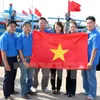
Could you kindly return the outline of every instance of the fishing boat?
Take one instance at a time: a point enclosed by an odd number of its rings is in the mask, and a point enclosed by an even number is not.
[[[21,33],[22,31],[22,27],[23,21],[28,20],[32,21],[30,22],[33,23],[34,22],[34,26],[32,26],[33,28],[36,24],[37,26],[37,23],[39,19],[37,16],[33,15],[29,15],[27,16],[21,13],[15,12],[17,11],[13,9],[13,5],[11,3],[9,6],[9,10],[4,10],[4,12],[1,12],[0,15],[0,36],[5,32],[6,28],[6,21],[8,20],[12,20],[16,21],[18,26],[17,25],[15,33],[18,34],[16,33]],[[32,16],[34,16],[34,20],[32,20]],[[33,24],[32,24],[32,25],[33,25]]]

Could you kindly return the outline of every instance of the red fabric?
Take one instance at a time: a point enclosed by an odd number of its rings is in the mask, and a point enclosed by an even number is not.
[[[76,6],[77,7],[81,7],[81,5],[79,3],[72,1],[72,4]]]
[[[6,22],[0,22],[1,25],[6,25]]]
[[[27,17],[28,15],[28,13],[26,11],[22,10],[22,14],[26,15]]]
[[[29,7],[29,13],[32,15],[33,14],[31,9]]]
[[[41,32],[35,31],[32,33],[34,34],[33,37],[33,46],[32,55],[31,59],[30,66],[34,67],[51,68],[68,69],[87,69],[88,57],[87,55],[88,35],[84,33],[67,34],[49,34]],[[64,60],[63,60],[60,58],[59,57],[54,60],[53,59],[55,55],[51,50],[57,50],[59,45],[60,44],[63,50],[68,50],[67,52],[63,54]],[[57,52],[60,53],[61,56],[62,54],[61,52]]]
[[[78,3],[73,1],[68,0],[68,11],[76,12],[81,11],[80,7],[82,6]]]
[[[42,15],[39,10],[35,8],[35,14],[40,17],[42,16]]]

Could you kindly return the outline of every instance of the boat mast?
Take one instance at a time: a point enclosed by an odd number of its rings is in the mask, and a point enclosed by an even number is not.
[[[33,0],[32,1],[32,32],[34,29],[34,17],[33,6]]]
[[[3,8],[2,8],[4,12],[4,0],[2,1],[3,3]]]

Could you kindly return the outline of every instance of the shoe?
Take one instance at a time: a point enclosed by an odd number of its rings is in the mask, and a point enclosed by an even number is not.
[[[78,94],[81,95],[86,95],[84,96],[89,95],[85,92],[82,92]]]
[[[14,100],[10,95],[7,99],[6,97],[6,100]]]
[[[84,100],[95,100],[91,97],[86,97],[86,99]]]
[[[57,93],[58,95],[61,94],[60,90],[57,90]]]
[[[70,98],[75,96],[76,95],[70,94],[67,96]]]
[[[69,95],[69,91],[68,93],[67,91],[65,95]]]
[[[37,95],[36,92],[33,92],[31,91],[27,93],[30,95]]]
[[[48,90],[50,89],[46,88],[42,90],[47,93],[50,91]]]
[[[53,90],[52,89],[52,94],[57,94],[57,91]]]
[[[14,91],[12,94],[15,95],[20,93],[18,91]]]
[[[29,96],[27,95],[22,96],[23,99],[29,99]]]
[[[37,88],[31,87],[31,91],[34,93],[38,92],[37,91]]]

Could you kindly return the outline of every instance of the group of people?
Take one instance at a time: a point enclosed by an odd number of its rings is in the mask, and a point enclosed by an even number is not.
[[[32,55],[32,43],[34,47],[34,39],[33,41],[32,36],[33,35],[34,37],[34,33],[32,34],[31,27],[32,27],[31,23],[32,22],[28,21],[23,22],[23,32],[18,35],[18,36],[14,34],[17,24],[15,21],[8,21],[6,25],[7,31],[2,34],[2,36],[0,36],[0,48],[4,65],[5,72],[3,84],[3,90],[4,96],[6,100],[14,100],[11,95],[13,94],[17,94],[20,92],[15,91],[14,85],[15,87],[15,81],[17,70],[17,65],[19,62],[19,66],[21,73],[20,80],[21,92],[22,98],[27,99],[29,99],[29,95],[36,95],[37,93],[37,88],[39,83],[38,80],[38,76],[40,69],[40,68],[32,68],[29,66],[30,58]],[[88,65],[88,70],[84,70],[82,71],[83,81],[83,87],[85,91],[85,92],[82,93],[85,95],[87,95],[86,100],[94,100],[96,97],[97,86],[96,75],[96,67],[99,61],[99,40],[100,36],[99,33],[95,27],[96,20],[95,19],[93,16],[90,16],[86,18],[86,25],[88,37],[88,62],[87,67]],[[44,92],[49,92],[48,87],[49,76],[51,73],[50,81],[51,79],[51,85],[52,93],[56,95],[60,95],[61,91],[60,91],[62,83],[62,77],[63,69],[57,69],[41,68],[42,71],[42,76],[41,87]],[[76,85],[77,79],[76,81],[77,74],[77,70],[67,70],[66,81],[66,91],[65,95],[69,96],[67,97],[72,97],[75,95],[76,91]],[[36,31],[44,32],[48,34],[52,34],[52,31],[47,29],[46,28],[47,24],[47,20],[43,17],[42,16],[39,20],[39,29]],[[63,24],[59,21],[54,24],[54,30],[53,34],[61,34],[61,35],[65,34]],[[70,21],[68,31],[67,33],[71,34],[75,33],[78,34],[77,25],[78,24],[74,21]],[[56,78],[57,75],[57,79]]]

